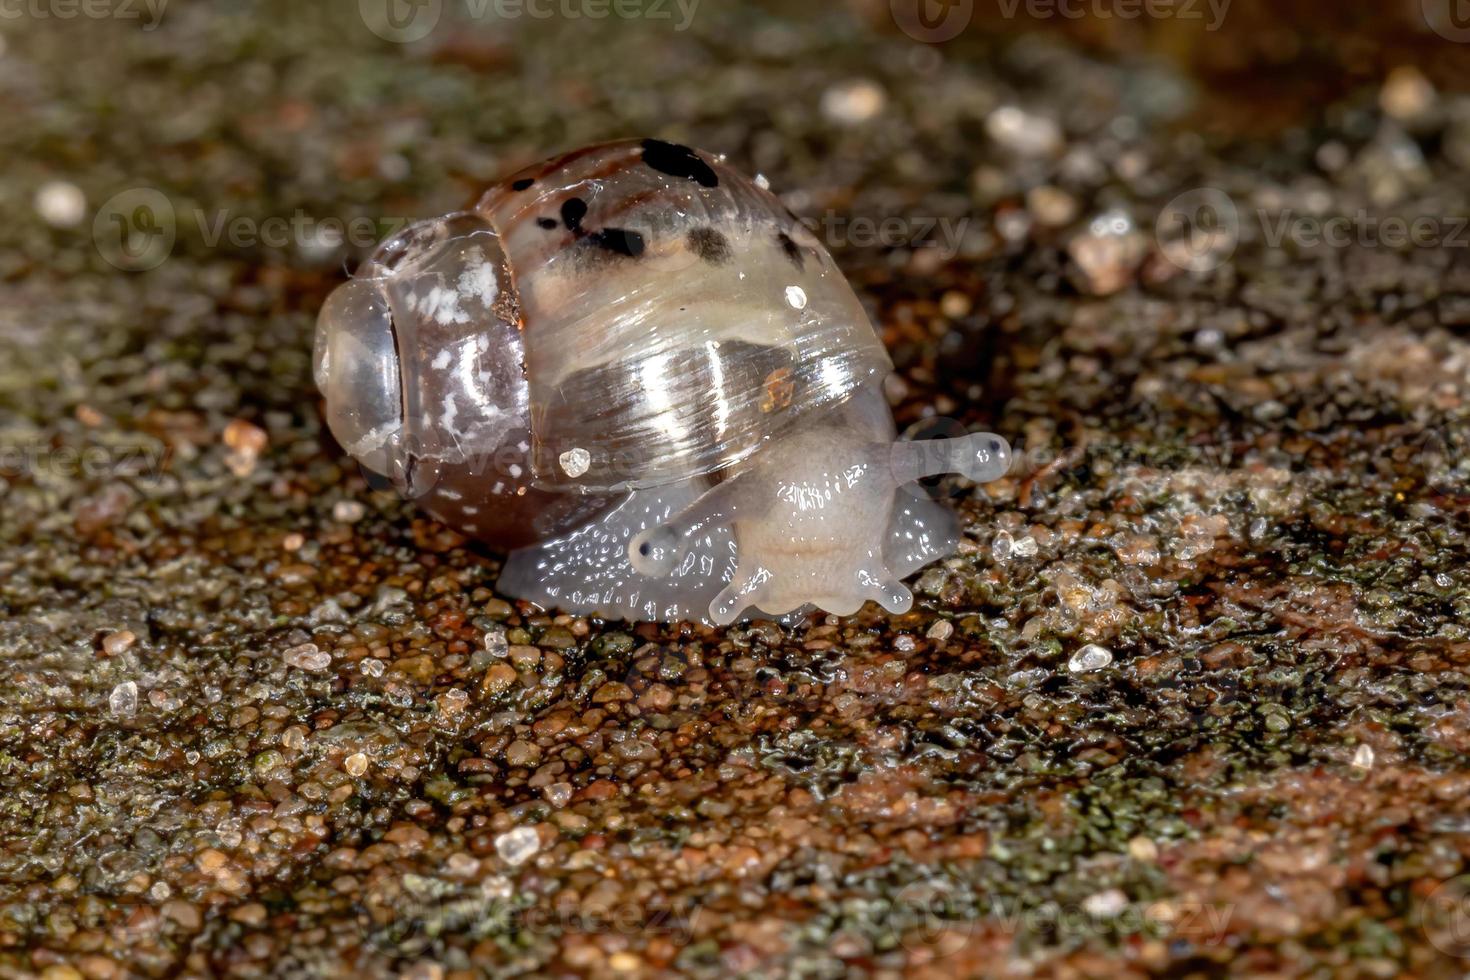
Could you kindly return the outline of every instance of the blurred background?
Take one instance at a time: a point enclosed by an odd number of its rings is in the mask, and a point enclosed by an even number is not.
[[[136,0],[13,0],[1,19],[8,179],[0,189],[11,213],[0,277],[33,284],[89,272],[128,294],[168,278],[187,291],[198,261],[271,285],[280,317],[250,328],[281,331],[270,355],[293,363],[249,367],[264,385],[302,375],[300,335],[323,294],[393,226],[467,205],[495,177],[570,146],[649,132],[729,155],[735,165],[764,174],[835,252],[870,256],[874,293],[903,271],[945,267],[970,308],[988,271],[1024,266],[1031,281],[1081,277],[1083,292],[1115,293],[1148,267],[1149,239],[1186,237],[1154,278],[1232,261],[1237,242],[1257,240],[1284,211],[1297,249],[1314,247],[1294,222],[1340,214],[1360,228],[1358,205],[1396,209],[1403,221],[1451,214],[1460,196],[1452,176],[1470,165],[1465,22],[1455,0],[1330,4],[1241,0],[858,0],[818,5],[659,0],[375,0],[314,5]],[[1011,374],[983,325],[1011,315],[1007,284],[941,341],[958,372]],[[1214,239],[1216,192],[1245,211]],[[1076,232],[1121,216],[1129,226],[1096,242]],[[903,287],[938,301],[942,284],[918,276]],[[49,352],[19,371],[54,371]],[[125,345],[123,330],[86,342]],[[137,282],[111,272],[157,271]],[[1181,260],[1179,247],[1213,253]],[[200,323],[178,327],[197,342]],[[273,396],[293,403],[299,387]]]
[[[1470,8],[1461,0],[867,0],[775,3],[697,0],[0,0],[0,659],[0,962],[8,973],[62,978],[226,974],[454,977],[486,974],[1056,976],[1460,975],[1466,963],[1470,606],[1470,226]],[[732,628],[594,622],[509,603],[493,591],[499,558],[370,486],[324,431],[310,374],[312,324],[323,299],[394,226],[466,206],[496,177],[577,145],[632,135],[685,142],[762,176],[823,240],[872,312],[899,369],[886,389],[902,427],[944,418],[1005,434],[1018,451],[1012,476],[984,488],[952,487],[966,527],[962,553],[918,576],[914,612]]]

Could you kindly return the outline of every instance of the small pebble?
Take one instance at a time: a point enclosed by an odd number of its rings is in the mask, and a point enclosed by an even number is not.
[[[121,630],[109,634],[103,638],[102,645],[104,652],[109,656],[117,656],[125,652],[132,647],[136,640],[135,634],[129,630]]]
[[[1095,296],[1106,296],[1120,291],[1132,282],[1136,270],[1148,252],[1148,239],[1138,231],[1129,215],[1120,210],[1111,210],[1098,215],[1090,222],[1086,231],[1072,238],[1068,245],[1068,252],[1080,274],[1079,285]]]
[[[489,668],[481,685],[482,694],[493,695],[503,692],[517,682],[517,675],[515,669],[507,663],[498,663]]]
[[[33,202],[36,211],[47,224],[57,228],[71,228],[80,225],[86,216],[86,197],[82,190],[74,184],[64,181],[52,181],[44,184],[36,191]]]
[[[1359,745],[1354,754],[1351,765],[1355,768],[1366,772],[1374,767],[1375,759],[1375,753],[1370,745],[1364,743]]]
[[[1053,228],[1061,227],[1071,223],[1076,218],[1078,211],[1078,204],[1075,198],[1065,191],[1050,185],[1043,185],[1029,190],[1026,198],[1028,210],[1040,225]]]
[[[623,973],[631,973],[640,970],[643,965],[643,960],[637,955],[627,951],[619,951],[608,958],[608,965],[614,972]]]
[[[1379,94],[1379,107],[1389,116],[1399,121],[1408,122],[1425,116],[1433,107],[1436,100],[1436,92],[1433,85],[1418,68],[1408,65],[1395,67],[1389,74]]]
[[[1031,113],[1014,106],[1003,106],[992,111],[986,120],[986,131],[990,138],[1005,149],[1023,156],[1050,156],[1059,152],[1063,145],[1063,134],[1057,122],[1047,117]]]
[[[196,857],[196,862],[200,870],[208,874],[214,875],[224,870],[228,862],[228,857],[222,852],[213,848],[205,848]]]
[[[497,836],[494,842],[496,850],[501,859],[514,866],[522,864],[535,855],[541,848],[540,835],[534,827],[522,826]]]
[[[992,559],[997,562],[1004,562],[1012,558],[1027,557],[1034,556],[1038,550],[1038,544],[1035,539],[1028,535],[1018,539],[1014,538],[1009,532],[1003,530],[998,532],[992,541],[991,550]]]
[[[509,899],[514,893],[514,887],[508,879],[500,875],[492,875],[480,881],[480,893],[491,900],[503,901]]]
[[[346,524],[353,524],[363,519],[366,514],[366,508],[362,503],[354,500],[340,500],[334,504],[332,514],[334,521]]]
[[[344,770],[351,776],[355,778],[363,775],[368,770],[368,759],[365,753],[359,752],[348,756],[344,759],[343,766]]]
[[[524,739],[516,739],[506,748],[505,757],[507,764],[514,767],[523,767],[533,765],[540,756],[539,748],[535,744]]]
[[[227,425],[222,436],[222,440],[230,451],[226,456],[225,461],[229,469],[238,477],[248,476],[254,471],[259,456],[268,444],[268,435],[262,428],[240,419],[233,419]]]
[[[1110,918],[1116,916],[1128,906],[1128,899],[1125,893],[1118,889],[1109,889],[1090,896],[1082,902],[1083,908],[1089,915],[1100,918]]]
[[[1136,836],[1128,842],[1128,853],[1136,860],[1144,862],[1153,862],[1158,856],[1158,849],[1153,840],[1144,836]]]
[[[1111,651],[1104,647],[1096,644],[1088,644],[1075,652],[1068,662],[1068,670],[1072,673],[1083,673],[1100,670],[1111,664],[1113,657]]]
[[[576,447],[561,454],[558,458],[559,463],[564,472],[570,477],[575,478],[584,475],[590,467],[591,461],[590,452],[584,448]]]
[[[138,687],[136,682],[130,680],[117,684],[112,690],[109,697],[109,708],[114,715],[121,717],[131,716],[136,712],[138,701]]]
[[[951,320],[963,318],[971,313],[973,306],[971,298],[964,292],[957,290],[949,290],[941,297],[940,306],[941,313]]]
[[[950,638],[954,632],[953,624],[948,620],[941,619],[933,623],[925,635],[929,638],[938,641],[944,641]]]
[[[479,869],[481,862],[470,855],[462,852],[456,852],[448,857],[445,862],[446,868],[451,874],[461,877],[473,877]]]
[[[507,655],[511,663],[518,671],[532,669],[541,661],[541,651],[538,647],[524,644],[508,646]]]
[[[882,112],[886,102],[886,94],[883,88],[875,82],[865,79],[859,79],[832,85],[823,92],[820,105],[823,115],[830,120],[841,124],[854,125],[869,121]]]
[[[321,651],[315,643],[306,643],[286,650],[282,655],[282,659],[288,666],[307,671],[323,671],[331,665],[331,655],[325,651]]]
[[[226,426],[222,435],[222,440],[229,449],[242,453],[257,456],[265,449],[269,441],[267,433],[259,427],[242,419],[232,419]]]

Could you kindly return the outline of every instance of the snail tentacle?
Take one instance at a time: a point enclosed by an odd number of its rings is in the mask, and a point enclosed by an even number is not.
[[[742,491],[748,482],[737,475],[709,489],[687,506],[662,523],[648,528],[630,539],[628,550],[628,559],[637,573],[656,578],[665,577],[681,563],[690,543],[700,532],[714,524],[728,525],[738,518],[749,518],[756,515],[758,498]]]

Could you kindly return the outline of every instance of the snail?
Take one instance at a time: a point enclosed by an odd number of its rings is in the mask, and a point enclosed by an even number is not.
[[[896,614],[910,609],[914,598],[901,579],[954,551],[960,536],[954,514],[911,483],[944,472],[990,482],[1009,469],[1010,446],[990,432],[918,442],[899,441],[881,385],[893,364],[860,301],[821,243],[775,196],[716,156],[649,138],[590,146],[527,168],[489,189],[472,209],[411,225],[382,243],[354,276],[331,293],[319,314],[313,365],[329,428],[346,452],[443,522],[509,553],[498,582],[501,592],[567,612],[637,620],[700,620],[721,626],[755,614],[778,616],[813,604],[833,614],[853,614],[870,598]]]

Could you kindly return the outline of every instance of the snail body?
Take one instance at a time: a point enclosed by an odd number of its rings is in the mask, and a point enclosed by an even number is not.
[[[811,603],[836,614],[853,612],[869,598],[898,613],[913,603],[902,577],[953,551],[959,538],[954,515],[919,492],[898,492],[923,475],[956,471],[980,482],[1003,474],[1010,460],[1005,441],[988,433],[920,443],[898,442],[880,384],[892,365],[861,304],[819,241],[770,193],[709,155],[655,139],[595,145],[533,166],[492,187],[471,210],[412,225],[382,244],[354,278],[332,293],[319,316],[314,368],[329,427],[348,453],[436,517],[510,553],[500,578],[503,592],[566,611],[632,619],[701,619],[723,625],[758,610],[774,616]]]

